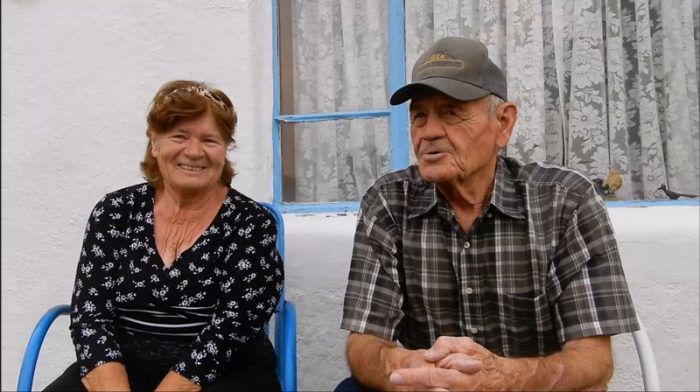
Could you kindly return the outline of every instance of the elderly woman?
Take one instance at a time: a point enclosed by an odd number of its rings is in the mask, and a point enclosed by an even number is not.
[[[70,328],[78,360],[46,390],[163,390],[279,390],[275,367],[275,352],[263,329],[278,302],[283,282],[282,265],[275,247],[276,227],[273,217],[254,201],[229,186],[235,173],[225,154],[232,144],[237,117],[231,102],[223,92],[195,81],[174,81],[166,84],[157,92],[148,115],[148,145],[141,168],[147,182],[107,194],[95,206],[87,224],[74,287]]]

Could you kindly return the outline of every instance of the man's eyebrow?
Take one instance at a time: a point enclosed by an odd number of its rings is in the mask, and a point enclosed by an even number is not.
[[[419,104],[412,100],[409,105],[409,111],[418,109],[425,105],[421,105],[419,101]]]
[[[447,98],[443,99],[439,99],[435,104],[438,108],[442,108],[457,109],[461,112],[470,112],[470,105],[465,104],[465,102]],[[409,111],[418,110],[424,110],[426,104],[418,100],[412,100],[409,104]]]

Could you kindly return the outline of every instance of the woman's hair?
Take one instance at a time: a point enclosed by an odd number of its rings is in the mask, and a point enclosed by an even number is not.
[[[144,177],[152,186],[158,186],[163,182],[157,161],[151,154],[152,146],[152,135],[157,134],[163,134],[182,121],[198,118],[208,113],[212,114],[221,136],[229,148],[235,145],[234,134],[237,121],[237,116],[232,103],[228,97],[221,91],[201,82],[185,80],[176,80],[164,84],[158,91],[152,101],[147,118],[147,130],[148,142],[144,158],[140,165]],[[230,185],[235,173],[230,161],[227,158],[219,181],[222,185]]]

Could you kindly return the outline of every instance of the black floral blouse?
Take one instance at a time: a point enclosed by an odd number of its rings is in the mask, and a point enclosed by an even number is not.
[[[277,230],[274,218],[264,207],[231,188],[213,222],[189,249],[176,258],[171,267],[165,267],[156,249],[153,222],[153,209],[155,189],[147,184],[139,184],[107,194],[95,206],[88,221],[77,271],[73,296],[70,327],[81,375],[106,362],[124,360],[118,337],[123,334],[153,336],[188,342],[187,350],[174,361],[170,368],[197,384],[210,384],[229,366],[235,353],[248,342],[259,339],[278,301],[283,286],[283,267],[275,246]]]

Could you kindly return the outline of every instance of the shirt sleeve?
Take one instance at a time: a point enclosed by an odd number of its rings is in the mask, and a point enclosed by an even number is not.
[[[402,306],[404,301],[399,273],[400,251],[400,235],[381,195],[376,189],[371,189],[361,203],[354,240],[354,245],[344,302],[341,328],[350,331],[371,334],[386,340],[393,341],[399,338],[399,325],[404,316]]]
[[[198,385],[211,383],[222,373],[232,360],[233,354],[246,344],[253,341],[264,333],[264,326],[273,313],[279,299],[283,285],[283,268],[276,246],[277,228],[274,218],[262,207],[257,207],[254,212],[237,222],[235,234],[228,245],[227,255],[223,264],[227,274],[219,283],[220,296],[210,323],[204,328],[191,345],[187,355],[174,364],[171,369]]]
[[[115,282],[114,275],[118,268],[113,257],[114,241],[118,240],[120,233],[115,226],[115,221],[121,218],[120,214],[110,210],[107,195],[96,204],[90,215],[85,231],[75,281],[71,305],[70,328],[81,376],[85,376],[93,368],[110,361],[121,362],[122,354],[115,337],[115,314],[111,300]]]
[[[639,328],[631,296],[628,288],[612,226],[603,201],[591,187],[570,217],[566,230],[556,252],[555,268],[550,271],[551,279],[548,288],[551,298],[557,298],[554,307],[556,325],[560,342],[579,338],[631,332]]]

